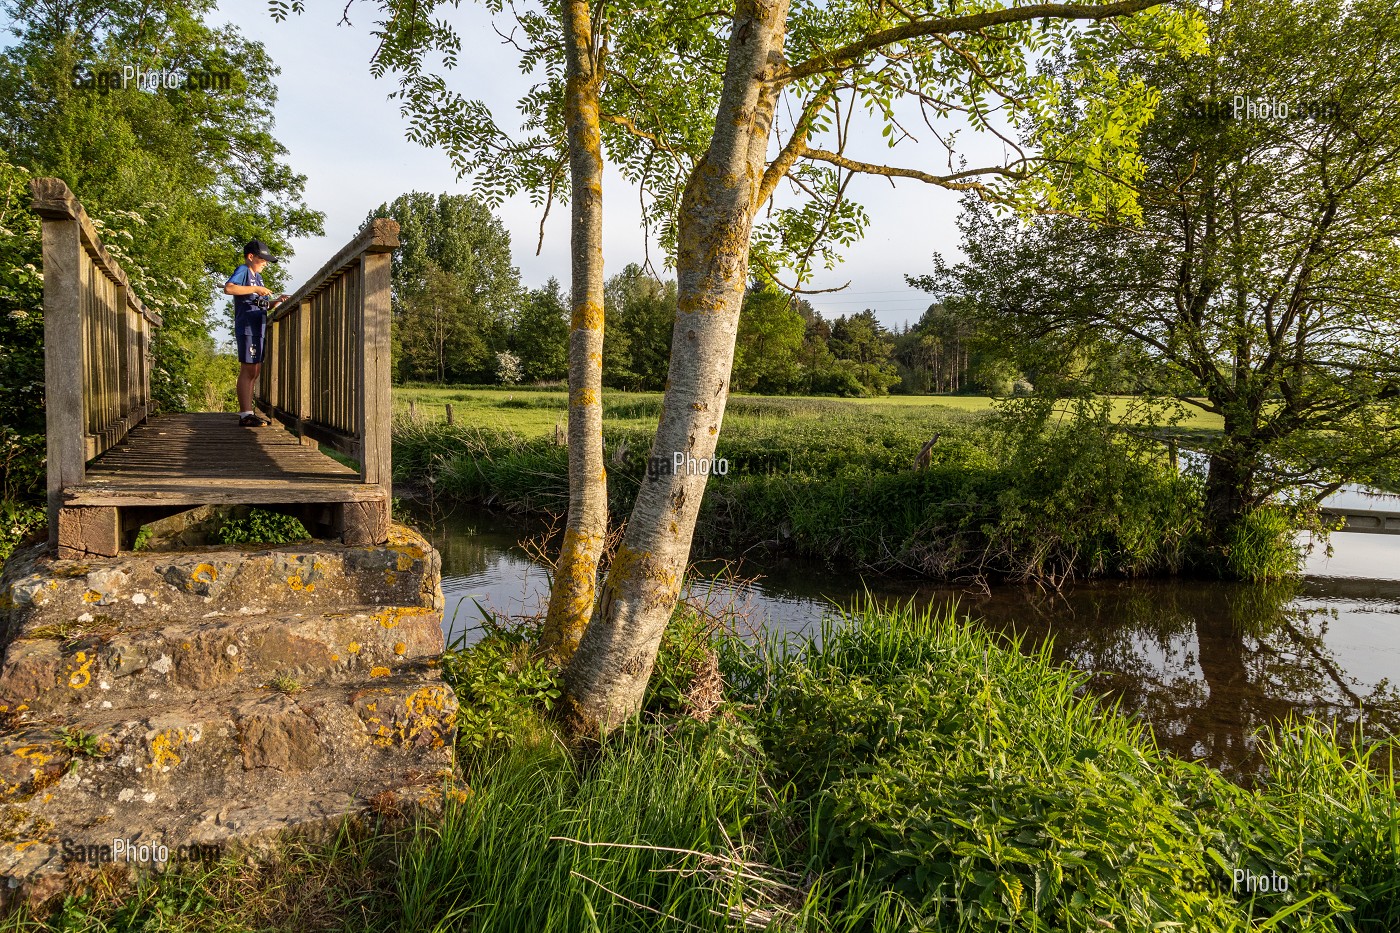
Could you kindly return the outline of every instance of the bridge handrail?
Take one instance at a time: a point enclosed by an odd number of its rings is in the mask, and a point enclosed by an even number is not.
[[[366,224],[355,237],[287,300],[269,315],[267,339],[257,397],[258,405],[304,438],[322,443],[359,462],[362,483],[390,486],[392,418],[390,320],[390,253],[399,246],[397,222],[379,217]]]
[[[128,277],[102,243],[94,224],[68,185],[59,178],[37,178],[30,180],[31,206],[42,222],[46,436],[50,538],[55,538],[58,505],[64,488],[84,482],[87,462],[119,442],[151,413],[151,338],[163,318],[144,305],[131,287]]]

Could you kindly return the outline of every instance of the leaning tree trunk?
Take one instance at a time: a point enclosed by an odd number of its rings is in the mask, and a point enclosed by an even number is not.
[[[565,533],[555,575],[540,647],[558,662],[566,662],[574,652],[594,610],[597,570],[607,531],[607,492],[602,433],[603,264],[602,243],[602,162],[599,110],[600,62],[594,50],[589,6],[585,0],[567,0],[564,8],[567,70],[566,113],[571,179],[571,212],[572,306],[569,353],[568,461],[569,471],[569,507]]]
[[[788,0],[740,0],[735,12],[722,91],[710,147],[687,183],[680,209],[677,265],[679,292],[668,379],[659,427],[650,453],[656,464],[682,463],[674,473],[650,469],[640,489],[623,540],[612,562],[598,607],[565,674],[567,710],[572,726],[582,733],[606,732],[638,712],[664,629],[676,605],[688,559],[694,526],[708,476],[700,470],[713,459],[727,398],[740,308],[747,278],[749,237],[760,198],[782,58]]]

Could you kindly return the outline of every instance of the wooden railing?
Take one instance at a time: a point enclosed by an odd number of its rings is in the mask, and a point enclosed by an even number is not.
[[[399,244],[397,222],[381,218],[371,222],[308,282],[269,315],[267,341],[258,390],[258,405],[306,440],[323,443],[359,463],[363,483],[391,486],[391,435],[390,254]]]
[[[104,247],[91,220],[68,186],[58,178],[40,178],[31,180],[32,208],[42,219],[42,230],[48,496],[51,543],[57,540],[57,516],[62,489],[83,482],[87,461],[108,450],[151,413],[151,337],[163,319],[143,305],[131,288],[127,276]]]

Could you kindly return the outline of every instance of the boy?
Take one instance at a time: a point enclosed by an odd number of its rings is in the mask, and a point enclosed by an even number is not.
[[[272,303],[267,300],[274,293],[264,286],[260,273],[269,264],[278,262],[267,245],[255,238],[244,247],[245,263],[237,268],[224,287],[224,293],[234,297],[234,332],[240,366],[237,389],[241,427],[255,427],[271,423],[255,413],[252,400],[254,385],[259,376],[262,362],[267,313]],[[282,294],[276,301],[286,300],[288,296]]]

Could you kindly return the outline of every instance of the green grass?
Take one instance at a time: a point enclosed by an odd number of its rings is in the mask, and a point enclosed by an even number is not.
[[[395,414],[406,416],[410,400],[415,402],[417,416],[426,423],[445,419],[445,404],[453,404],[455,422],[489,430],[515,432],[527,437],[552,434],[555,424],[567,424],[567,391],[562,388],[395,387],[394,394]],[[745,413],[784,412],[785,416],[804,420],[825,418],[834,413],[860,417],[930,418],[937,420],[950,413],[986,413],[993,410],[994,399],[980,396],[893,396],[865,399],[735,395],[730,397],[725,422],[726,430]],[[604,390],[605,424],[611,427],[654,427],[660,412],[661,393],[631,393],[618,390]],[[1220,418],[1190,409],[1180,428],[1219,430]],[[1120,418],[1129,411],[1130,399],[1114,399],[1114,409]]]
[[[731,701],[725,714],[706,724],[669,717],[628,727],[579,760],[551,733],[536,673],[523,666],[464,658],[448,675],[464,702],[464,723],[475,722],[473,680],[493,679],[498,700],[519,686],[515,735],[490,754],[467,750],[466,789],[448,795],[443,819],[395,833],[384,827],[344,831],[328,845],[294,844],[255,864],[231,858],[147,882],[132,894],[93,893],[67,901],[48,923],[17,914],[1,930],[98,930],[651,931],[766,929],[797,931],[937,931],[975,933],[1188,930],[1197,933],[1382,933],[1400,925],[1400,809],[1392,768],[1397,741],[1362,746],[1310,723],[1286,724],[1264,738],[1267,777],[1250,790],[1160,752],[1149,730],[1083,694],[1084,675],[1056,666],[1045,649],[1029,654],[949,615],[866,609],[829,623],[817,638],[753,645],[722,637],[716,642]],[[1246,891],[1231,880],[1236,869],[1291,878],[1288,892]],[[518,633],[497,633],[462,655],[516,656]]]
[[[1199,527],[1199,480],[1174,471],[1163,445],[1120,430],[1107,404],[1042,423],[938,406],[853,404],[842,400],[741,397],[732,401],[716,453],[728,462],[728,474],[709,479],[696,530],[696,546],[702,555],[730,555],[759,547],[880,571],[907,571],[943,579],[1063,580],[1073,576],[1134,576],[1176,572],[1190,561]],[[396,424],[394,461],[397,479],[430,485],[435,494],[520,511],[562,513],[567,507],[567,452],[552,436],[401,419]],[[645,474],[660,401],[657,395],[616,395],[604,399],[610,513],[618,520],[628,514]],[[927,465],[914,469],[919,450],[936,435]]]

